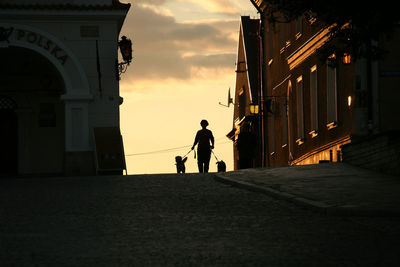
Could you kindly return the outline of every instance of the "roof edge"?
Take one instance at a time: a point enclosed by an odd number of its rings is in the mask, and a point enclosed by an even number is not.
[[[130,9],[131,5],[132,4],[128,3],[127,4],[119,2],[119,0],[113,0],[111,5],[88,5],[66,4],[11,4],[0,4],[0,9],[9,9],[40,10],[122,10],[126,11]]]

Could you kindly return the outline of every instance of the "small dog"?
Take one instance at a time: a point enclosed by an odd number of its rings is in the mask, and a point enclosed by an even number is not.
[[[217,161],[217,168],[218,172],[226,172],[226,166],[225,162],[221,160],[222,161]]]
[[[185,173],[185,163],[187,159],[187,157],[182,158],[181,156],[176,156],[175,158],[176,164],[175,164],[177,169],[177,173]]]

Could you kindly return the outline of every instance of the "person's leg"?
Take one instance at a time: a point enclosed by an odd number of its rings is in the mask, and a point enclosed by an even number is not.
[[[204,172],[207,173],[208,173],[209,168],[209,164],[211,155],[211,151],[207,151],[205,154],[204,165]]]
[[[206,151],[202,150],[198,150],[197,153],[198,151],[197,157],[198,155],[198,168],[200,173],[203,173],[205,171],[204,168],[205,161],[207,157]]]
[[[204,164],[204,173],[208,173],[209,167],[209,161],[206,161]]]
[[[203,173],[203,164],[200,160],[200,158],[197,163],[198,165],[199,173]]]

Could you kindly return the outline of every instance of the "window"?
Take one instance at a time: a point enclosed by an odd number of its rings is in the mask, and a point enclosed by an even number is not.
[[[291,35],[291,25],[290,23],[286,23],[285,28],[285,46],[288,47],[291,43],[290,39]]]
[[[279,31],[280,39],[280,46],[281,50],[280,52],[282,53],[286,46],[286,24],[284,23],[280,23],[280,33]]]
[[[309,24],[313,24],[316,20],[316,14],[311,11],[309,11],[305,13],[305,15],[309,23]]]
[[[296,39],[300,38],[302,34],[303,30],[303,16],[301,16],[296,19]]]
[[[284,98],[282,98],[281,113],[282,111],[282,147],[285,147],[288,143],[288,124],[287,126],[288,120],[288,102],[286,97]]]
[[[5,109],[15,109],[16,107],[16,103],[11,98],[4,96],[0,96],[0,110]]]
[[[297,102],[296,100],[297,112],[297,138],[296,142],[300,145],[304,142],[304,116],[303,109],[304,111],[303,92],[303,80],[302,76],[301,76],[297,78],[296,83],[296,96]]]
[[[287,47],[290,45],[290,23],[282,22],[284,23],[280,23],[280,43],[281,51],[280,50],[281,54],[285,49]]]
[[[336,127],[337,123],[337,88],[336,71],[336,67],[328,62],[327,65],[327,125],[328,129],[330,129]],[[330,56],[334,58],[334,55]]]
[[[293,90],[291,81],[289,79],[287,90],[286,108],[287,112],[287,116],[288,124],[287,122],[288,142],[288,163],[290,163],[293,159],[293,152],[292,154],[293,148],[293,142],[294,138],[293,131],[294,122],[293,115],[293,106],[292,104]]]
[[[310,95],[311,125],[311,131],[310,133],[312,137],[315,137],[318,133],[318,95],[317,74],[317,67],[316,65],[311,68],[310,73]]]
[[[273,61],[273,40],[274,40],[273,36],[274,34],[274,30],[272,24],[269,24],[267,29],[268,31],[268,61],[268,65],[271,65]]]
[[[271,155],[275,153],[275,121],[274,114],[269,114],[268,118],[269,132],[269,140],[268,138],[269,143],[269,147],[270,153]]]
[[[246,114],[246,100],[245,87],[242,87],[240,92],[239,93],[239,119],[242,119]]]

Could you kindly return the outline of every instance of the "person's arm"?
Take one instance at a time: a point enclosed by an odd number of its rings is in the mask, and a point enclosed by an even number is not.
[[[210,139],[211,141],[211,145],[212,143],[211,149],[214,149],[214,143],[215,145],[214,141],[215,142],[212,132],[210,130],[211,135]]]
[[[198,138],[199,133],[198,131],[195,137],[194,143],[191,149],[192,150],[194,150],[194,148],[199,141],[199,136]]]

